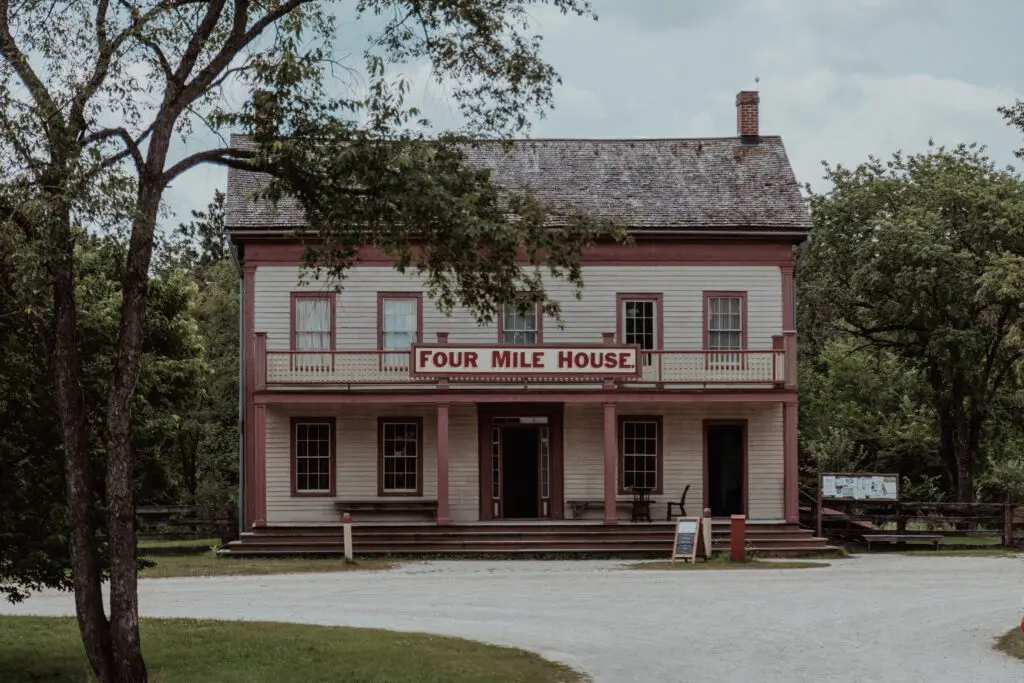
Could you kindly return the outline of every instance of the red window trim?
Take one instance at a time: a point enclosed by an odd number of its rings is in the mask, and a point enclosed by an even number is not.
[[[377,461],[378,477],[378,497],[386,497],[423,496],[423,473],[424,451],[424,442],[423,417],[417,417],[386,416],[387,417],[378,417],[378,457]],[[415,491],[385,491],[384,484],[384,455],[383,451],[384,437],[384,427],[385,423],[413,423],[417,425],[417,479]]]
[[[306,299],[325,298],[329,299],[330,315],[330,351],[336,350],[336,293],[332,292],[293,291],[290,295],[290,318],[289,325],[290,347],[292,351],[296,351],[296,303],[298,299]]]
[[[663,494],[664,472],[663,466],[664,460],[664,442],[663,419],[661,415],[622,415],[618,417],[617,431],[618,453],[618,493],[621,495],[631,493],[624,487],[624,431],[623,426],[625,422],[655,422],[657,426],[656,487],[651,494]]]
[[[423,339],[423,292],[397,291],[379,291],[377,294],[377,319],[376,323],[377,331],[377,350],[383,350],[383,304],[385,299],[407,299],[409,298],[417,300],[417,326],[416,343],[422,343]]]
[[[337,440],[336,419],[332,417],[307,417],[299,416],[290,418],[290,463],[291,497],[334,497],[336,493],[336,464]],[[328,491],[299,491],[297,485],[297,423],[314,424],[329,424],[331,437],[329,474],[330,486]]]
[[[543,310],[539,302],[536,306],[537,332],[537,344],[543,344]],[[497,342],[501,345],[505,345],[504,338],[504,317],[505,305],[503,304],[500,308],[498,316],[497,335]]]
[[[657,326],[656,335],[656,351],[664,351],[664,310],[662,293],[616,293],[616,321],[617,341],[620,345],[625,343],[624,313],[624,303],[628,301],[655,301]]]
[[[748,350],[748,314],[747,291],[703,291],[702,341],[703,351],[709,351],[709,330],[710,316],[709,303],[711,298],[741,298],[741,350]]]

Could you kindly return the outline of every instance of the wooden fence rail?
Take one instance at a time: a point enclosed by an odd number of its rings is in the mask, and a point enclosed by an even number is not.
[[[823,502],[822,516],[818,521],[816,505],[808,505],[813,496],[801,491],[802,523],[821,530],[828,536],[852,539],[893,528],[897,533],[905,535],[917,532],[947,536],[998,537],[1004,547],[1016,547],[1024,542],[1024,505],[983,503],[939,503],[827,500]]]
[[[184,540],[210,538],[218,538],[224,543],[237,538],[237,514],[233,506],[226,506],[222,509],[214,511],[196,506],[181,505],[177,506],[141,506],[136,508],[137,528],[137,540]]]

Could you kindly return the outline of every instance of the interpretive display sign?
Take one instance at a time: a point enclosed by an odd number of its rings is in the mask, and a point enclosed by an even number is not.
[[[888,501],[895,502],[899,500],[899,476],[894,474],[850,473],[822,473],[820,477],[820,485],[821,497],[826,500],[867,501]]]
[[[412,345],[411,374],[438,377],[561,377],[611,377],[638,376],[641,370],[639,345],[497,346],[428,345]]]

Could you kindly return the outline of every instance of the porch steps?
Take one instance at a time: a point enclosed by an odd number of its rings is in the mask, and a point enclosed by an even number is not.
[[[615,557],[656,557],[665,555],[672,543],[674,529],[670,523],[604,525],[592,523],[557,522],[524,524],[504,523],[456,524],[446,527],[416,523],[366,524],[353,526],[353,545],[357,555],[398,555],[409,556],[442,554],[456,556],[491,555],[577,555]],[[342,530],[339,526],[269,527],[242,534],[240,539],[229,544],[224,554],[231,556],[301,555],[338,555],[343,553]],[[824,539],[815,537],[812,532],[792,524],[753,524],[747,527],[748,549],[760,556],[785,557],[822,555],[835,551]],[[729,525],[712,524],[712,548],[717,551],[729,550]]]

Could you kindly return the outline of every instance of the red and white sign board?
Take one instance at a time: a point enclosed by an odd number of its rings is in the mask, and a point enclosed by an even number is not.
[[[413,345],[412,351],[411,375],[472,377],[526,377],[533,376],[556,377],[626,377],[640,375],[640,351],[638,346],[585,345],[563,346],[503,346]]]

